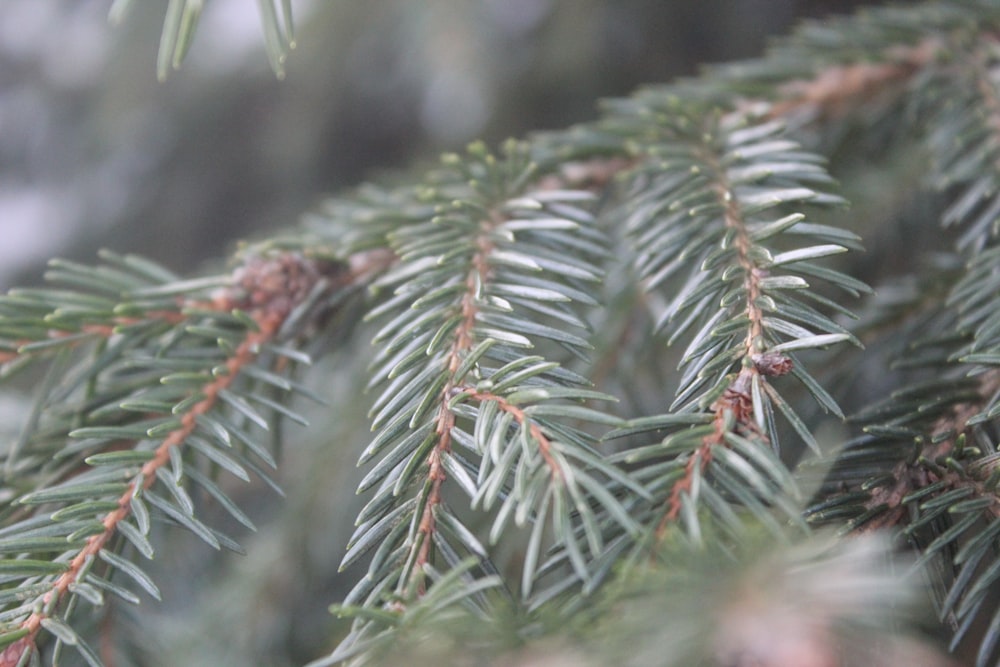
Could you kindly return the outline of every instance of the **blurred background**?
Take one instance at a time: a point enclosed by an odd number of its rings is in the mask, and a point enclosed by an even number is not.
[[[162,85],[155,77],[156,53],[166,2],[137,2],[117,29],[107,23],[110,0],[1,0],[0,9],[0,288],[37,281],[42,263],[56,254],[89,260],[98,246],[142,253],[184,272],[228,251],[234,239],[291,223],[326,192],[337,191],[389,169],[412,164],[479,137],[492,141],[593,118],[598,98],[627,94],[637,86],[695,72],[699,64],[757,55],[770,35],[784,33],[798,18],[852,10],[858,0],[367,0],[360,2],[295,1],[298,48],[289,56],[285,81],[278,81],[268,67],[256,4],[250,0],[209,0],[186,63]]]
[[[90,262],[99,247],[146,255],[183,273],[223,260],[237,241],[291,225],[326,194],[429,159],[478,137],[493,141],[595,118],[598,98],[625,95],[636,87],[694,73],[703,64],[759,55],[770,36],[786,33],[799,18],[851,11],[864,2],[852,0],[303,0],[294,3],[298,48],[287,58],[285,79],[279,82],[268,67],[256,4],[250,0],[209,0],[185,64],[164,83],[156,82],[156,53],[166,2],[141,2],[116,29],[106,21],[111,0],[0,0],[0,289],[39,281],[45,260],[58,255]],[[118,656],[117,665],[295,665],[319,656],[335,642],[338,628],[325,608],[344,596],[344,585],[358,574],[335,575],[356,510],[354,455],[366,436],[365,398],[348,391],[351,376],[363,373],[363,355],[340,354],[325,362],[316,380],[335,403],[357,402],[355,422],[330,425],[295,431],[279,475],[289,498],[281,501],[253,486],[241,491],[260,532],[230,531],[248,548],[248,557],[219,556],[172,530],[166,550],[156,556],[164,604],[144,603],[139,611],[116,609],[101,625],[105,635],[130,636],[135,645]]]

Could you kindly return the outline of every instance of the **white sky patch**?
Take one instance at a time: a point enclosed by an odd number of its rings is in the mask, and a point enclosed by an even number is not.
[[[449,68],[441,71],[434,75],[424,92],[420,116],[423,125],[433,139],[448,144],[466,140],[478,134],[489,118],[489,106],[487,98],[487,92],[472,73],[458,68]]]
[[[52,256],[54,248],[64,248],[73,240],[79,223],[72,212],[76,208],[65,194],[50,189],[25,187],[25,188],[0,190],[0,281],[0,285],[7,285],[17,272],[36,265]]]
[[[211,75],[223,75],[246,68],[268,68],[268,62],[265,54],[263,28],[258,3],[245,0],[213,0],[206,4],[199,22],[194,42],[186,58],[185,66],[190,65]],[[308,21],[308,16],[317,9],[314,0],[301,0],[293,4],[293,27],[303,25]]]
[[[107,3],[96,0],[87,0],[70,3],[63,0],[4,0],[0,13],[0,51],[16,60],[38,62],[47,79],[59,86],[91,86],[104,71],[110,47],[112,29],[107,23]]]

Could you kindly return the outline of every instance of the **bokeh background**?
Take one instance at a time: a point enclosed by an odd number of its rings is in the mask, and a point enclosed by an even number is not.
[[[209,0],[186,63],[162,85],[155,78],[156,50],[166,2],[137,2],[118,28],[106,21],[110,0],[0,0],[0,287],[37,280],[42,262],[55,255],[89,258],[101,246],[143,253],[180,270],[194,270],[206,259],[225,253],[235,239],[291,223],[321,197],[393,168],[408,166],[478,137],[493,141],[594,118],[598,98],[626,94],[637,86],[695,72],[700,64],[758,55],[770,35],[783,33],[800,17],[847,11],[861,3],[847,0],[302,0],[294,2],[299,46],[289,57],[285,81],[277,81],[267,65],[255,1]]]
[[[256,5],[252,0],[209,0],[186,63],[163,84],[155,76],[156,53],[166,2],[136,2],[123,24],[112,28],[106,19],[111,0],[0,0],[0,289],[39,281],[46,259],[57,255],[91,262],[98,247],[140,253],[185,273],[222,261],[238,241],[292,225],[327,194],[431,159],[479,137],[491,142],[594,118],[599,98],[627,94],[637,86],[695,73],[700,65],[758,55],[770,37],[787,32],[798,19],[855,9],[862,1],[838,0],[300,0],[294,3],[298,48],[288,57],[286,78],[279,82],[267,65]],[[363,372],[362,355],[341,354],[325,362],[313,379],[333,401],[358,404],[356,423],[323,424],[322,409],[312,408],[314,428],[293,433],[279,474],[288,496],[284,501],[256,487],[234,489],[260,527],[256,534],[231,530],[247,546],[248,556],[215,555],[172,530],[155,565],[165,602],[145,602],[139,610],[115,610],[101,625],[106,637],[131,637],[133,647],[114,651],[119,665],[296,665],[322,654],[336,639],[338,627],[326,610],[357,572],[339,579],[336,570],[360,500],[352,494],[358,476],[352,462],[364,436],[365,398],[352,393],[348,379]],[[5,420],[19,403],[0,396]]]

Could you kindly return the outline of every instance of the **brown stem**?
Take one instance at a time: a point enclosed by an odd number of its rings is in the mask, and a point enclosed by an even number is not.
[[[661,519],[657,527],[656,536],[658,542],[662,540],[665,535],[669,525],[677,519],[682,509],[683,503],[683,494],[691,490],[695,476],[700,473],[711,462],[713,441],[706,437],[688,460],[685,466],[683,476],[672,486],[670,496],[667,502],[667,510]]]
[[[26,650],[33,650],[44,620],[79,580],[86,565],[99,554],[116,532],[119,524],[131,514],[133,499],[140,490],[148,489],[155,483],[157,471],[169,464],[171,450],[182,446],[197,428],[197,419],[217,406],[221,393],[232,385],[244,368],[259,356],[263,347],[272,340],[289,314],[321,278],[331,277],[330,289],[369,276],[379,262],[375,259],[356,258],[346,272],[341,266],[324,267],[291,252],[268,258],[255,258],[238,271],[234,286],[218,295],[211,303],[199,305],[223,312],[242,307],[248,309],[258,329],[248,332],[241,343],[224,364],[226,371],[201,387],[202,399],[193,405],[181,418],[179,427],[168,433],[117,502],[118,507],[106,514],[102,520],[104,530],[90,537],[41,599],[41,606],[19,625],[27,634],[0,653],[0,667],[14,667]]]
[[[473,256],[460,304],[461,319],[455,330],[452,344],[445,360],[446,369],[452,376],[442,389],[435,429],[438,440],[428,456],[428,468],[427,477],[431,485],[417,528],[417,538],[413,544],[419,545],[408,582],[400,581],[400,588],[405,584],[413,587],[419,595],[425,591],[424,568],[431,560],[436,523],[435,512],[442,499],[441,494],[442,487],[447,478],[444,468],[444,458],[451,449],[451,431],[455,423],[455,415],[448,406],[454,389],[464,378],[453,377],[461,364],[463,357],[474,345],[472,331],[478,311],[476,294],[478,286],[486,281],[490,273],[487,258],[494,247],[488,237],[488,232],[503,221],[497,215],[481,223],[481,233],[476,242],[476,250]]]
[[[780,99],[772,104],[768,115],[773,118],[803,114],[815,120],[830,120],[843,117],[857,108],[891,92],[898,91],[919,71],[933,62],[941,47],[941,40],[936,37],[929,37],[912,46],[893,46],[885,52],[886,62],[861,61],[847,65],[835,65],[820,69],[812,79],[790,82],[779,89]]]
[[[138,479],[142,480],[141,489],[148,489],[155,483],[157,470],[169,464],[171,449],[181,446],[194,431],[197,426],[197,417],[210,411],[217,404],[219,393],[230,386],[245,366],[256,358],[262,345],[269,341],[280,325],[282,318],[273,314],[258,321],[259,331],[249,333],[226,363],[227,372],[201,388],[205,398],[194,405],[181,419],[181,426],[170,432],[156,449],[152,458],[142,466]],[[106,514],[102,521],[105,531],[88,537],[85,545],[69,563],[67,569],[57,578],[52,587],[42,598],[42,608],[32,613],[21,625],[29,634],[11,646],[8,650],[21,646],[17,653],[18,659],[24,649],[33,644],[40,629],[42,621],[50,615],[49,610],[63,598],[71,586],[79,581],[84,566],[99,554],[116,531],[118,524],[131,514],[131,502],[137,491],[136,482],[132,482],[118,500],[118,508]],[[8,654],[6,650],[0,657],[0,667],[5,667]]]
[[[790,360],[780,355],[764,355],[763,314],[757,302],[762,294],[761,281],[766,275],[765,271],[757,266],[751,255],[752,243],[740,206],[730,188],[727,172],[709,146],[702,152],[702,159],[714,184],[713,188],[723,208],[723,224],[732,234],[732,242],[738,264],[743,270],[743,284],[746,295],[744,308],[749,323],[745,337],[739,372],[722,394],[710,407],[713,412],[713,431],[704,437],[685,465],[683,475],[672,485],[664,514],[658,525],[656,533],[658,543],[663,538],[669,525],[679,517],[682,507],[683,494],[691,490],[696,476],[701,474],[711,461],[713,448],[717,446],[725,446],[725,434],[731,430],[751,434],[766,442],[767,438],[754,420],[751,386],[756,377],[759,382],[766,382],[765,375],[782,374],[790,370]]]

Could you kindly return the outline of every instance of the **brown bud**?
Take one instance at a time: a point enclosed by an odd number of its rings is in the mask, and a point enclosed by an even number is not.
[[[10,645],[0,653],[0,667],[14,667],[20,663],[22,655],[27,651],[34,650],[33,635],[28,635],[16,641]]]
[[[792,359],[782,354],[769,352],[752,356],[752,360],[759,373],[766,376],[780,376],[791,372],[793,365]]]
[[[233,286],[215,300],[229,307],[236,307],[259,313],[284,317],[305,298],[320,279],[329,278],[346,270],[342,265],[310,259],[296,253],[289,252],[271,256],[250,257],[233,275]]]

